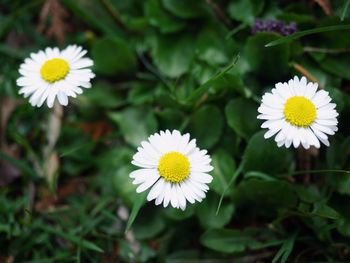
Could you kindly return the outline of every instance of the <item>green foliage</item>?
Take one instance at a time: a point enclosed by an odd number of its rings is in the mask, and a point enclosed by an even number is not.
[[[329,1],[331,8],[328,16],[326,1],[309,1],[215,0],[106,0],[18,1],[2,0],[0,15],[0,180],[0,262],[204,262],[350,262],[350,124],[350,110],[349,1]],[[156,131],[176,129],[196,139],[199,147],[209,151],[214,169],[206,198],[200,203],[188,204],[185,211],[146,202],[147,191],[139,195],[128,174],[136,168],[130,162],[140,143]],[[273,138],[265,139],[257,115],[261,96],[277,83],[304,74],[330,93],[339,114],[339,130],[330,138],[331,146],[310,150],[278,148]],[[46,107],[33,108],[18,93],[17,81],[19,64],[31,53],[49,46],[64,47],[69,44],[82,45],[94,61],[92,87],[76,98],[70,98],[69,106],[58,115]],[[289,37],[270,32],[250,33],[256,18],[297,22],[299,31]],[[53,135],[58,135],[58,140],[48,152],[47,147]],[[49,130],[48,119],[54,116],[57,124]]]
[[[94,61],[95,65],[96,72],[102,74],[111,75],[131,72],[135,71],[137,61],[133,52],[128,45],[124,40],[117,37],[105,37],[97,40],[92,49],[92,57]]]

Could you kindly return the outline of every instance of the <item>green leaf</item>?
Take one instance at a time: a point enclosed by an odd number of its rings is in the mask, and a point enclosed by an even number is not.
[[[135,203],[135,200],[137,200],[136,186],[132,184],[132,179],[129,178],[129,174],[136,169],[130,165],[124,165],[120,167],[121,164],[119,163],[117,168],[115,168],[116,170],[113,175],[113,184],[116,194],[122,198],[128,206],[130,206]],[[118,156],[115,157],[118,158]]]
[[[255,171],[249,171],[251,172],[247,172],[244,174],[244,178],[247,179],[253,178],[260,179],[268,181],[274,181],[278,180],[276,178],[264,173]]]
[[[196,111],[191,117],[190,124],[188,128],[191,133],[196,139],[198,144],[202,147],[207,149],[213,147],[219,140],[222,133],[223,125],[223,118],[222,114],[219,109],[215,106],[211,105],[205,105]]]
[[[224,81],[224,83],[227,77],[227,73],[234,67],[237,62],[239,58],[238,54],[231,63],[227,67],[220,71],[215,75],[204,83],[199,87],[191,93],[186,101],[186,103],[193,103],[199,99],[214,86],[218,84],[218,81]]]
[[[326,56],[323,58],[318,58],[315,56],[313,56],[316,60],[321,68],[325,71],[328,72],[345,79],[350,80],[350,61],[349,63],[350,56],[347,54],[341,54],[343,55],[331,56]]]
[[[134,203],[130,214],[128,219],[125,232],[126,232],[130,229],[136,218],[141,208],[146,201],[146,196],[147,198],[148,191],[145,191],[139,194],[138,195]]]
[[[340,216],[338,212],[331,207],[327,205],[322,202],[318,203],[316,203],[314,204],[314,208],[312,212],[312,214],[320,217],[331,219],[335,220],[340,218]]]
[[[332,98],[332,102],[336,104],[336,109],[338,113],[342,112],[344,108],[345,110],[346,104],[346,96],[341,89],[339,89],[328,86],[324,89],[329,92],[329,96]]]
[[[248,38],[245,47],[245,55],[252,71],[266,79],[267,78],[275,79],[285,75],[288,69],[289,65],[288,65],[290,54],[290,48],[287,43],[268,49],[264,48],[265,44],[275,39],[278,39],[278,35],[274,33],[262,32]]]
[[[117,32],[115,25],[110,17],[97,1],[69,0],[63,0],[64,5],[69,8],[72,13],[76,16],[80,17],[82,21],[83,21],[90,26],[98,30],[103,33],[113,35]]]
[[[294,233],[294,234],[284,241],[280,249],[275,256],[272,261],[272,263],[276,263],[278,262],[285,263],[288,259],[289,256],[293,249],[296,237],[297,237],[297,233]]]
[[[276,142],[272,139],[265,139],[263,135],[265,131],[260,131],[253,136],[249,141],[243,155],[243,166],[245,171],[257,171],[264,172],[268,174],[278,174],[283,172],[287,172],[291,164],[293,159],[291,153],[288,149],[284,148],[278,148]]]
[[[230,55],[229,48],[229,41],[224,39],[224,34],[225,34],[219,25],[213,24],[215,25],[210,25],[205,27],[200,33],[196,41],[196,53],[198,58],[206,62],[210,65],[216,66],[217,65],[224,65],[228,63],[231,58],[232,52]]]
[[[246,214],[253,213],[255,217],[258,215],[270,217],[276,215],[277,210],[281,208],[285,209],[289,207],[293,207],[297,204],[298,197],[292,185],[286,182],[282,181],[268,181],[257,179],[250,179],[240,183],[237,187],[233,189],[233,193],[232,197],[236,206],[244,209]]]
[[[164,212],[165,216],[173,220],[180,221],[182,221],[193,216],[194,212],[195,205],[190,205],[189,203],[184,211],[174,208],[170,206],[166,207],[168,208],[163,209],[163,214]]]
[[[65,231],[59,230],[49,226],[44,225],[46,224],[41,224],[39,227],[43,230],[47,232],[51,233],[69,241],[76,244],[77,246],[101,253],[105,252],[104,251],[104,250],[99,247],[95,244],[87,240],[85,240],[81,238],[76,235]]]
[[[107,75],[121,74],[125,74],[134,72],[137,66],[137,62],[135,54],[131,49],[129,44],[122,39],[115,36],[111,37],[108,36],[100,39],[95,42],[92,49],[92,57],[94,61],[96,70],[99,73]]]
[[[344,4],[343,10],[341,14],[341,21],[342,21],[344,20],[350,4],[350,0],[347,0]]]
[[[225,112],[228,125],[240,136],[244,137],[246,139],[250,138],[259,128],[258,121],[256,117],[257,115],[257,110],[258,106],[250,100],[243,98],[238,98],[229,101],[225,108]]]
[[[166,226],[166,225],[163,218],[159,216],[160,215],[153,210],[149,210],[142,213],[142,216],[137,217],[134,222],[133,227],[133,232],[137,240],[141,240],[148,239],[152,238],[159,234],[162,230],[163,231]]]
[[[237,230],[225,229],[218,229],[216,230],[209,230],[205,232],[202,236],[200,240],[204,246],[217,251],[227,253],[233,253],[242,252],[250,246],[254,246],[259,242],[254,240],[252,236],[248,233],[246,233]]]
[[[210,187],[217,193],[221,195],[224,191],[228,185],[232,175],[235,171],[236,169],[236,165],[234,159],[229,154],[229,153],[222,149],[219,149],[212,154],[212,164],[215,168],[211,173],[213,177],[213,181],[211,182]],[[226,196],[230,193],[225,193]]]
[[[262,11],[265,4],[266,3],[262,0],[237,0],[230,2],[230,3],[228,7],[228,12],[231,18],[240,21],[245,22],[249,24],[252,24],[257,16]]]
[[[149,0],[145,2],[145,14],[147,18],[149,23],[153,26],[158,27],[162,33],[167,33],[176,32],[184,28],[186,24],[185,23],[185,22],[175,17],[171,14],[165,10],[163,8],[161,4],[160,0]]]
[[[260,249],[266,247],[275,246],[280,244],[282,242],[279,240],[275,240],[267,241],[263,242],[259,240],[259,235],[262,234],[258,229],[246,229],[242,230],[226,229],[215,229],[206,231],[201,237],[200,240],[202,244],[206,247],[220,252],[227,253],[237,253],[242,252],[248,249],[254,250],[255,249]]]
[[[154,62],[160,71],[165,75],[172,78],[178,77],[182,75],[188,71],[194,55],[194,41],[193,36],[186,34],[174,34],[172,35],[166,35],[157,37],[153,43],[152,50],[152,54]]]
[[[136,147],[139,146],[140,142],[148,138],[149,136],[157,131],[157,120],[152,112],[144,109],[138,108],[131,108],[131,107],[122,111],[116,112],[111,112],[108,114],[110,118],[118,124],[123,135],[125,140],[132,145]]]
[[[84,96],[79,96],[78,98],[80,101],[82,105],[87,104],[92,107],[99,106],[105,108],[112,108],[120,106],[124,104],[125,104],[125,102],[122,97],[120,93],[114,88],[107,83],[105,82],[98,82],[93,84],[93,88],[89,89],[88,89],[84,92]]]
[[[191,0],[162,0],[165,9],[177,16],[181,18],[194,18],[202,16],[206,13],[206,7],[204,2],[203,1]]]
[[[179,250],[166,256],[165,263],[178,263],[183,262],[200,263],[204,261],[200,259],[199,258],[199,252],[200,251],[192,249],[194,250]]]
[[[219,201],[219,196],[215,194],[208,194],[205,201],[198,205],[196,211],[199,221],[202,227],[206,229],[215,228],[221,228],[227,224],[228,224],[233,214],[234,210],[234,204],[222,204],[220,211],[216,215],[217,205]]]
[[[283,37],[281,37],[266,44],[265,47],[271,47],[287,43],[300,38],[304,36],[320,33],[324,32],[335,31],[344,30],[348,30],[350,29],[350,25],[337,25],[333,26],[321,27],[297,32],[291,35]]]
[[[27,175],[31,178],[33,179],[37,179],[38,177],[38,176],[34,170],[27,164],[22,160],[19,160],[9,155],[2,151],[0,151],[0,158],[1,158],[7,161],[18,168],[23,174]]]

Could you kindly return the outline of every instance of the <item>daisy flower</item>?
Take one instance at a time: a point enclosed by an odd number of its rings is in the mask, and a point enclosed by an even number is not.
[[[335,109],[336,103],[331,103],[331,99],[328,92],[323,90],[317,91],[318,83],[308,83],[305,77],[299,79],[296,75],[293,79],[289,80],[288,83],[277,83],[272,91],[267,93],[263,96],[261,105],[258,109],[259,114],[258,119],[267,120],[260,126],[268,129],[264,136],[266,139],[276,135],[275,140],[279,148],[283,145],[288,148],[292,145],[296,148],[301,144],[306,150],[311,146],[320,147],[320,142],[329,147],[328,135],[333,135],[337,130],[337,118],[338,114]]]
[[[146,199],[149,201],[155,200],[156,206],[162,203],[166,208],[170,203],[173,208],[180,208],[185,211],[187,201],[192,204],[197,201],[200,202],[204,199],[209,188],[207,184],[212,181],[212,176],[207,173],[214,169],[210,164],[211,159],[206,150],[200,150],[196,145],[196,139],[190,140],[190,134],[181,135],[179,131],[175,130],[171,131],[161,131],[150,136],[147,141],[141,142],[141,147],[138,148],[138,152],[133,157],[132,164],[141,168],[132,172],[129,176],[134,179],[133,184],[139,185],[135,192],[139,193],[151,188]]]
[[[87,88],[91,87],[90,80],[95,76],[89,67],[93,66],[93,60],[83,57],[88,52],[80,47],[75,45],[71,45],[61,51],[57,47],[53,48],[48,47],[43,51],[36,53],[31,53],[29,58],[26,58],[20,66],[19,72],[22,76],[17,79],[17,85],[21,87],[18,94],[23,94],[25,98],[30,97],[29,101],[32,106],[41,107],[46,99],[48,107],[52,107],[56,98],[60,104],[66,106],[68,103],[68,96],[76,98],[76,94],[81,94],[84,90],[80,87]]]

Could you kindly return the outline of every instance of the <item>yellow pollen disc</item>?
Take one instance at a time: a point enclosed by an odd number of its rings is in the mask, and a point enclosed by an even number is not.
[[[188,176],[190,172],[190,164],[187,157],[184,155],[178,152],[173,151],[163,155],[160,160],[158,165],[158,169],[159,173],[166,181],[174,183],[178,183],[184,181]]]
[[[286,120],[291,124],[298,127],[307,127],[313,123],[315,121],[316,117],[316,108],[314,104],[308,99],[302,96],[296,96],[289,98],[285,104],[284,109],[284,115]]]
[[[54,58],[54,59],[47,60],[42,66],[40,72],[42,79],[43,79],[48,82],[51,83],[58,81],[65,78],[69,71],[69,65],[66,60],[58,58]]]

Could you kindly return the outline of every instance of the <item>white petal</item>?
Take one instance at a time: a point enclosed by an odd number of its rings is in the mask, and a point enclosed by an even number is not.
[[[66,94],[62,91],[58,91],[57,96],[58,100],[61,105],[66,106],[68,105],[68,98]]]
[[[179,203],[179,207],[183,210],[185,210],[186,206],[186,199],[184,194],[180,186],[180,184],[176,184],[176,190],[178,198]]]
[[[171,193],[172,183],[166,182],[165,184],[164,193],[164,197],[163,206],[166,207],[167,207],[170,201],[171,197]]]
[[[170,200],[172,207],[177,208],[179,207],[179,201],[177,193],[176,186],[175,184],[172,184],[170,192],[171,194],[171,198]]]
[[[142,192],[146,190],[150,187],[159,179],[159,175],[155,173],[154,174],[150,174],[150,177],[145,180],[146,181],[141,184],[140,184],[136,190],[137,194],[138,193]]]
[[[165,182],[163,178],[161,178],[155,183],[157,184],[154,184],[149,193],[147,197],[147,200],[150,201],[157,198],[160,194],[163,188],[164,188],[164,184]]]
[[[210,175],[205,173],[192,172],[190,175],[190,178],[198,182],[203,183],[211,183],[211,182],[213,179],[214,178]]]

